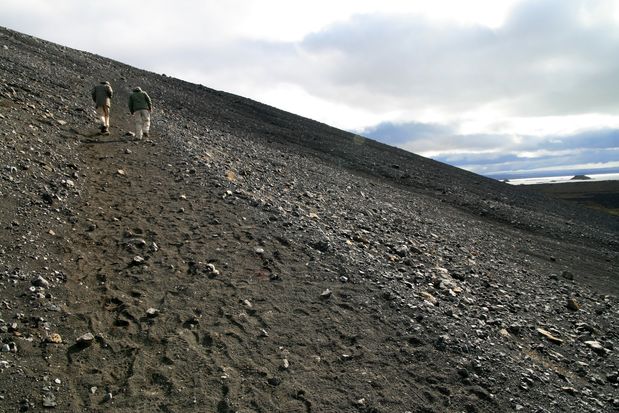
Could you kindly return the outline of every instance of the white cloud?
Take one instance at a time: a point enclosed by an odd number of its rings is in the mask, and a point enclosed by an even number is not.
[[[381,121],[377,114],[362,109],[344,105],[337,102],[329,101],[311,95],[304,89],[296,85],[283,83],[277,85],[269,90],[258,96],[258,100],[276,107],[284,107],[291,111],[310,118],[319,119],[323,122],[332,125],[337,125],[342,128],[350,130],[357,126],[359,117],[365,119],[369,122],[374,123]]]
[[[565,135],[575,134],[583,131],[608,128],[619,129],[619,115],[595,113],[585,113],[581,114],[556,116],[501,117],[491,112],[485,114],[478,112],[473,115],[466,115],[458,120],[458,133],[463,134],[489,133],[496,134],[513,134],[534,136]]]

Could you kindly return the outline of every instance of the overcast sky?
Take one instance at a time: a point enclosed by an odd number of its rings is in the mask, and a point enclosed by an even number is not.
[[[500,176],[513,172],[547,175],[558,171],[619,172],[619,0],[310,0],[266,0],[174,1],[152,0],[147,2],[64,0],[0,0],[0,25],[12,29],[143,68],[241,95],[482,174]]]

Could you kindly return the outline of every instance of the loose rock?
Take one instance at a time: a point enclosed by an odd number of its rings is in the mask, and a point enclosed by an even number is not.
[[[577,301],[573,298],[569,298],[567,301],[567,308],[573,311],[577,311],[580,310],[580,306]]]
[[[91,345],[95,338],[93,334],[91,333],[86,333],[81,336],[80,336],[76,339],[76,343],[86,345]]]

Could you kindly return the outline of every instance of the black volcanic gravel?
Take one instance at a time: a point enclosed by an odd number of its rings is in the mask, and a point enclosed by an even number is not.
[[[610,412],[618,410],[619,222],[614,218],[460,170],[233,95],[137,69],[0,28],[0,228],[0,411],[117,412],[487,412],[504,411],[559,412]],[[146,141],[134,141],[125,103],[133,86],[142,86],[154,100],[152,136]],[[89,91],[99,80],[109,80],[115,89],[110,136],[98,136]]]

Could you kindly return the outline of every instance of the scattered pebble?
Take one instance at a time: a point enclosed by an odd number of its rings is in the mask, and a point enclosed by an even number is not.
[[[76,343],[80,344],[84,344],[88,345],[92,343],[94,339],[95,338],[93,334],[89,332],[90,333],[86,333],[76,339]]]
[[[159,314],[159,310],[156,309],[151,307],[152,308],[148,308],[146,311],[147,316],[151,318],[157,317]]]
[[[137,255],[139,256],[135,256],[132,260],[132,265],[136,266],[145,264],[145,259],[141,256]]]
[[[591,340],[589,341],[585,341],[584,343],[591,349],[596,353],[602,355],[606,354],[607,350],[602,345],[599,341]]]
[[[220,271],[217,269],[216,268],[214,264],[210,263],[209,262],[206,266],[207,272],[211,274],[212,276],[216,276],[220,275]]]
[[[49,288],[50,284],[46,279],[41,276],[37,276],[32,282],[32,285],[37,286],[35,287]]]
[[[567,301],[567,308],[571,310],[576,311],[580,310],[580,306],[578,302],[573,298],[569,298]]]
[[[559,344],[559,345],[563,343],[563,340],[553,335],[553,334],[546,330],[541,328],[537,328],[536,330],[543,336],[551,342],[555,344]]]
[[[48,394],[43,397],[43,402],[42,400],[43,407],[48,408],[55,408],[57,405],[55,396],[52,394]]]
[[[46,337],[46,342],[54,344],[61,344],[62,342],[62,338],[60,334],[56,333],[53,333]]]

